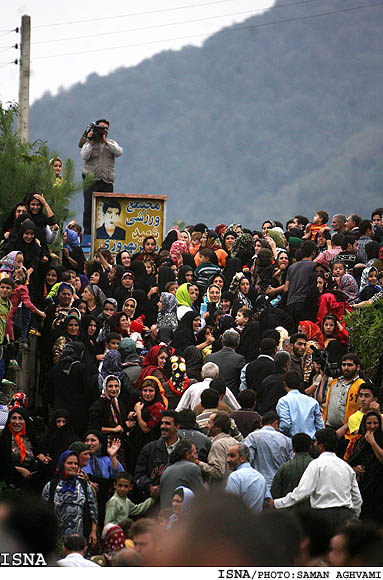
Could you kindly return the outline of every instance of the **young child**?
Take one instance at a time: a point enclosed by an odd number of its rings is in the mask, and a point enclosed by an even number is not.
[[[20,326],[22,339],[25,343],[27,339],[31,314],[35,314],[44,319],[46,318],[46,313],[40,310],[31,302],[28,288],[26,284],[28,274],[25,267],[22,266],[15,269],[12,276],[15,283],[15,288],[11,297],[12,307],[7,321],[6,330],[6,334],[8,334],[11,341],[14,341],[14,334],[13,323],[17,313],[18,307],[22,304],[20,320]]]
[[[325,229],[329,230],[330,228],[326,225],[328,221],[329,217],[328,213],[324,210],[320,210],[316,212],[313,218],[313,222],[306,225],[304,239],[310,239],[315,241],[315,237],[318,232]]]
[[[128,497],[129,492],[132,490],[133,486],[131,473],[125,472],[119,472],[114,483],[115,494],[106,502],[106,508],[104,525],[111,523],[119,524],[121,522],[132,516],[136,516],[144,514],[155,502],[151,497],[139,504],[134,504]]]
[[[191,233],[191,243],[189,247],[189,252],[193,257],[197,254],[201,247],[201,243],[202,233],[197,231]]]
[[[4,340],[5,334],[6,325],[9,314],[12,307],[12,303],[10,299],[15,285],[14,281],[10,278],[5,278],[0,281],[0,384],[5,375],[5,366],[3,358],[3,350],[2,345]]]
[[[222,272],[219,266],[213,263],[215,256],[213,250],[205,248],[200,253],[200,265],[196,269],[194,273],[197,285],[200,291],[201,295],[204,294],[208,286],[209,279],[216,274]]]

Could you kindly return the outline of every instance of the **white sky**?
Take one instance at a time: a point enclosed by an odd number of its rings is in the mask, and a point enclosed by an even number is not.
[[[22,14],[31,15],[31,66],[30,103],[49,90],[54,95],[60,87],[68,87],[77,82],[83,82],[91,72],[105,75],[121,66],[133,66],[159,52],[170,49],[176,50],[188,44],[200,46],[206,38],[223,27],[243,21],[253,15],[259,14],[274,4],[274,0],[132,0],[113,0],[109,3],[104,0],[66,0],[62,2],[43,0],[33,0],[25,1],[13,0],[2,3],[0,31],[0,101],[4,103],[18,99],[18,85],[19,67],[10,63],[19,57],[19,50],[10,47],[20,42],[20,35],[11,31],[20,25]],[[68,53],[76,53],[66,56],[60,56]]]

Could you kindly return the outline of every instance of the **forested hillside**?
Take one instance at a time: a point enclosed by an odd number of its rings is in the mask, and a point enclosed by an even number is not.
[[[238,221],[254,227],[267,217],[281,219],[299,212],[311,216],[316,208],[331,211],[356,211],[365,216],[376,206],[383,205],[382,146],[383,30],[383,6],[359,8],[369,3],[358,0],[313,0],[302,3],[283,0],[263,15],[251,17],[245,22],[223,30],[208,39],[201,48],[187,47],[178,52],[166,51],[131,68],[121,68],[104,77],[94,74],[56,96],[45,94],[31,109],[31,139],[42,138],[62,156],[72,156],[80,175],[81,163],[78,139],[88,122],[104,116],[111,120],[110,136],[124,146],[124,155],[116,161],[117,178],[115,191],[169,195],[168,222],[178,219],[193,223],[202,219],[211,224]],[[81,208],[82,193],[78,195],[75,209]],[[336,11],[340,12],[319,17],[312,16]]]

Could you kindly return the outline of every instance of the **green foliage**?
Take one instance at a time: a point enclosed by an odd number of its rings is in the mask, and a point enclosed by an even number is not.
[[[18,104],[12,104],[6,108],[0,104],[0,220],[5,221],[11,210],[18,202],[22,201],[25,195],[30,192],[43,193],[55,214],[60,227],[68,216],[70,199],[79,186],[74,183],[74,165],[71,159],[67,159],[63,172],[64,181],[59,185],[55,185],[53,172],[48,160],[57,155],[50,152],[46,143],[40,140],[29,143],[22,141],[15,130],[15,124],[18,113]]]
[[[358,309],[353,312],[346,315],[344,319],[347,327],[350,333],[350,339],[352,351],[357,353],[360,358],[362,367],[365,372],[370,375],[376,361],[377,355],[383,353],[383,299],[378,301],[374,306]]]
[[[22,493],[20,489],[15,487],[14,485],[9,485],[4,482],[5,481],[0,481],[0,500],[4,500],[10,498],[15,498],[21,495]]]

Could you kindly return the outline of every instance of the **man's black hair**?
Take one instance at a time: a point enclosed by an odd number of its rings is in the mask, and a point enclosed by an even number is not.
[[[226,392],[226,384],[224,380],[220,378],[216,378],[211,381],[209,387],[214,390],[218,391],[219,395],[224,395]]]
[[[359,232],[361,236],[365,235],[367,231],[367,230],[372,229],[371,221],[367,219],[362,219],[359,225]]]
[[[201,394],[201,406],[205,409],[213,409],[217,408],[219,401],[220,394],[216,389],[212,388],[208,387],[210,388],[204,390]]]
[[[338,438],[335,430],[328,427],[323,429],[319,429],[316,433],[315,437],[318,444],[323,444],[327,452],[336,452],[338,445]]]
[[[300,390],[301,384],[302,381],[300,376],[297,372],[293,370],[288,370],[284,376],[284,381],[286,385],[289,389],[296,389]]]
[[[353,245],[356,240],[356,237],[352,235],[344,235],[341,243],[341,247],[343,251],[346,251],[349,244],[352,245]]]
[[[292,345],[300,339],[303,339],[307,341],[307,335],[303,333],[299,332],[295,333],[290,336],[290,345]]]
[[[133,477],[131,473],[124,471],[118,473],[117,474],[114,479],[115,479],[116,482],[121,479],[125,479],[131,482],[133,481]]]
[[[67,552],[80,552],[86,548],[87,544],[86,540],[85,540],[84,536],[83,536],[79,534],[71,534],[64,537],[63,540],[64,547],[69,551]]]
[[[315,243],[311,240],[305,240],[302,244],[300,248],[302,255],[303,258],[307,258],[311,257],[313,253],[317,253],[317,247]]]
[[[100,123],[104,123],[108,125],[108,129],[110,126],[110,122],[107,120],[103,118],[102,119],[98,119],[96,122],[96,125],[99,125]]]
[[[292,438],[292,443],[293,449],[295,453],[304,452],[309,452],[311,448],[312,444],[312,440],[310,436],[308,434],[304,433],[296,433]]]
[[[180,424],[180,417],[178,412],[174,410],[167,410],[163,412],[161,416],[161,419],[165,417],[169,417],[173,418],[175,426]]]
[[[196,425],[196,414],[193,410],[189,409],[183,409],[183,410],[179,412],[179,420],[181,429],[193,429],[198,428],[198,425]]]
[[[349,360],[353,361],[356,365],[361,365],[360,360],[357,354],[353,353],[346,353],[341,359],[341,363],[347,360]]]
[[[106,213],[109,208],[117,209],[120,215],[121,213],[121,205],[117,200],[113,199],[106,199],[103,204],[102,210],[104,214]]]
[[[263,426],[267,425],[271,425],[273,423],[277,420],[279,421],[279,416],[273,411],[269,411],[263,415],[262,420],[262,424]]]
[[[270,355],[274,354],[275,351],[277,347],[277,342],[271,338],[264,338],[261,340],[260,347],[260,353]]]
[[[119,333],[115,332],[110,332],[106,334],[105,339],[105,343],[109,343],[112,340],[121,340],[121,337]]]
[[[359,386],[358,391],[358,397],[361,390],[370,390],[372,394],[373,397],[376,398],[378,397],[378,388],[375,384],[369,383],[363,383]]]
[[[230,434],[231,424],[230,418],[228,414],[229,413],[227,413],[223,411],[219,411],[214,413],[214,417],[213,424],[216,427],[220,427],[222,433]]]
[[[332,237],[331,239],[333,247],[334,246],[341,246],[342,241],[344,236],[343,235],[339,233],[335,233]]]
[[[250,409],[254,404],[256,400],[256,396],[255,392],[251,389],[245,389],[238,394],[237,398],[239,405],[240,403],[241,408]]]

